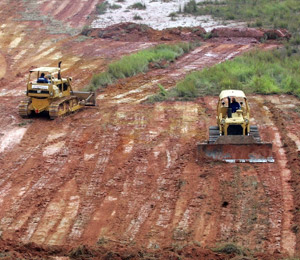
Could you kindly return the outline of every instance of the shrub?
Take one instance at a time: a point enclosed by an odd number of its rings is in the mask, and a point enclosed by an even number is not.
[[[196,84],[195,83],[192,79],[188,79],[188,80],[183,81],[178,84],[177,83],[176,89],[177,95],[178,97],[193,98],[197,96]]]
[[[93,252],[88,248],[84,245],[81,245],[69,252],[69,257],[73,258],[77,258],[81,257],[85,258],[89,258],[93,257]]]
[[[113,82],[113,78],[111,74],[107,72],[102,72],[104,73],[101,73],[93,75],[93,76],[90,83],[88,87],[88,90],[92,91],[97,89],[100,85],[100,87],[105,87]]]
[[[197,9],[197,4],[195,0],[190,0],[189,2],[185,3],[183,8],[183,12],[188,13],[194,14],[197,13],[198,7]]]
[[[175,21],[176,16],[177,18],[177,13],[176,12],[172,12],[167,16],[170,17],[172,21]]]
[[[96,10],[99,15],[104,14],[107,10],[109,6],[109,3],[106,1],[105,1],[101,3],[96,5]]]
[[[135,14],[133,18],[133,20],[143,20],[142,17],[136,14]]]
[[[135,3],[132,5],[128,7],[132,9],[145,10],[146,9],[146,5],[141,3],[142,2],[138,2],[136,3]]]
[[[148,98],[147,99],[147,103],[152,103],[165,101],[167,99],[166,96],[164,96],[160,94],[156,94],[154,95],[153,95]]]
[[[214,252],[229,254],[243,255],[243,250],[241,249],[237,246],[233,244],[227,244],[220,247],[216,248],[213,249]]]
[[[164,87],[160,84],[158,84],[159,90],[160,88],[160,93],[159,94],[163,96],[166,96],[167,94],[167,92]]]
[[[118,9],[122,8],[122,6],[117,4],[112,4],[114,5],[110,5],[110,9]]]

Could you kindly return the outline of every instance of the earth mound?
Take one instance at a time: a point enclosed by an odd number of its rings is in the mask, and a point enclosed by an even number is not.
[[[245,28],[232,28],[223,27],[219,28],[216,28],[211,31],[212,37],[226,37],[231,38],[229,37],[253,38],[257,40],[266,39],[266,40],[279,39],[288,39],[292,36],[291,35],[286,29],[267,29]]]
[[[197,40],[203,39],[203,35],[207,32],[201,27],[186,27],[172,28],[161,30],[156,30],[146,25],[133,23],[127,22],[129,23],[122,23],[110,26],[106,28],[102,29],[84,29],[82,32],[83,35],[95,38],[112,39],[122,41],[136,42],[157,41],[164,41],[187,40]]]

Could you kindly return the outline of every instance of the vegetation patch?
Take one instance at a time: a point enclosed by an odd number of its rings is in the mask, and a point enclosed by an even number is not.
[[[281,28],[287,28],[290,32],[295,33],[299,32],[300,28],[300,19],[299,15],[300,7],[300,2],[297,0],[292,0],[272,1],[266,0],[244,1],[229,0],[221,1],[204,1],[196,4],[195,0],[191,0],[184,5],[182,12],[197,15],[209,15],[226,20],[236,20],[248,22],[249,27]]]
[[[176,12],[172,12],[167,16],[170,17],[172,21],[175,21],[177,16],[177,13]]]
[[[136,14],[133,16],[133,20],[143,20],[142,17]]]
[[[109,64],[107,71],[98,74],[94,74],[89,85],[87,88],[89,90],[95,90],[102,87],[103,88],[119,79],[133,76],[139,73],[146,72],[150,66],[155,67],[159,67],[160,63],[162,65],[160,67],[165,67],[169,63],[175,61],[175,59],[191,50],[196,46],[192,43],[177,43],[179,44],[170,45],[164,44],[158,45],[152,48],[146,49],[133,54],[124,56],[119,60]]]
[[[226,244],[224,245],[223,245],[219,247],[212,249],[214,252],[229,254],[241,255],[245,255],[242,249],[237,246],[234,244]]]
[[[100,15],[105,13],[109,7],[109,3],[106,1],[105,1],[101,3],[96,5],[96,9],[97,13],[98,14]]]
[[[270,94],[283,94],[281,93],[292,94],[300,98],[300,86],[298,83],[300,79],[299,69],[300,65],[300,56],[297,51],[292,49],[288,45],[284,48],[267,52],[259,50],[252,51],[234,59],[203,70],[190,73],[172,89],[168,91],[164,90],[162,86],[159,86],[159,93],[147,99],[150,103],[170,99],[188,100],[196,97],[208,95],[218,95],[222,89],[241,89],[247,93]]]
[[[122,6],[117,4],[112,4],[114,5],[110,5],[110,9],[118,9],[122,8]]]
[[[101,15],[105,14],[108,9],[110,9],[114,10],[122,8],[122,6],[117,4],[114,4],[110,5],[107,1],[105,1],[101,3],[96,5],[96,10],[97,14]]]
[[[286,42],[284,48],[266,52],[257,50],[210,68],[188,74],[185,79],[179,82],[174,88],[169,91],[163,91],[160,85],[158,94],[148,98],[148,102],[154,102],[171,99],[186,100],[192,99],[199,96],[210,95],[218,95],[222,89],[239,89],[243,90],[247,93],[272,94],[280,94],[285,93],[294,95],[300,98],[300,87],[297,83],[300,79],[299,73],[300,57],[300,2],[296,0],[270,1],[266,0],[244,1],[229,0],[219,1],[205,1],[197,3],[195,0],[190,0],[178,11],[196,15],[211,15],[226,20],[228,19],[248,22],[248,27],[283,28],[288,29],[292,34],[290,41]],[[212,34],[208,33],[204,38],[210,38]]]
[[[132,5],[128,7],[132,9],[145,10],[146,9],[146,5],[140,2],[137,2]]]
[[[85,258],[83,259],[88,258],[90,258],[94,256],[93,252],[87,247],[85,245],[82,245],[78,246],[78,247],[74,249],[69,252],[69,257],[74,258],[72,259],[81,258],[79,259]]]

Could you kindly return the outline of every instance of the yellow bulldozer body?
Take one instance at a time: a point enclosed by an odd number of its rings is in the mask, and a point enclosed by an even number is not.
[[[272,153],[272,143],[265,143],[261,141],[257,126],[250,126],[250,109],[247,98],[243,91],[239,90],[225,90],[220,93],[217,108],[217,126],[211,126],[209,129],[209,140],[205,143],[198,144],[197,148],[198,160],[199,161],[206,159],[220,160],[228,162],[273,162],[274,160]],[[238,100],[239,104],[238,107],[232,107],[233,99]]]
[[[71,85],[72,81],[72,77],[64,78],[61,77],[61,73],[60,62],[58,67],[41,67],[30,70],[30,71],[27,83],[27,92],[26,90],[27,99],[20,102],[19,107],[19,113],[21,117],[26,117],[33,113],[38,114],[44,111],[48,111],[50,118],[54,119],[55,118],[75,111],[87,105],[94,106],[96,105],[95,92],[79,92],[73,91]]]

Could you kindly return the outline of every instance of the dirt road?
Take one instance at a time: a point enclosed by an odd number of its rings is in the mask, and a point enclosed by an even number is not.
[[[40,40],[36,32],[26,33],[24,22],[12,27],[16,23],[7,17],[0,35],[1,52],[0,89],[0,232],[2,238],[24,243],[34,242],[40,245],[66,245],[77,246],[83,244],[93,245],[103,239],[155,249],[174,244],[185,244],[198,241],[202,246],[214,247],[217,243],[234,243],[251,249],[269,253],[280,252],[292,255],[299,253],[298,218],[295,209],[298,205],[298,193],[292,189],[297,187],[299,170],[298,157],[300,146],[299,131],[300,101],[293,96],[249,96],[254,118],[252,124],[258,124],[263,140],[273,142],[276,163],[266,164],[227,164],[211,162],[196,163],[195,150],[197,142],[206,140],[208,127],[215,124],[215,97],[200,98],[193,102],[167,102],[146,105],[141,103],[148,96],[156,92],[158,82],[168,88],[190,71],[216,64],[255,47],[252,43],[205,43],[177,61],[166,69],[155,70],[120,82],[106,89],[97,97],[98,107],[84,110],[70,116],[52,121],[45,116],[23,120],[17,114],[18,101],[22,99],[26,71],[33,65],[56,65],[57,59],[64,58],[64,73],[74,77],[76,89],[87,83],[93,73],[103,70],[109,61],[155,43],[130,43],[96,39],[78,40],[78,36],[67,37],[57,36],[57,41],[50,35]],[[44,10],[51,8],[50,2],[44,1]],[[259,47],[267,49],[275,46],[266,44]],[[55,17],[60,17],[61,7]],[[37,21],[30,24],[37,26]]]

